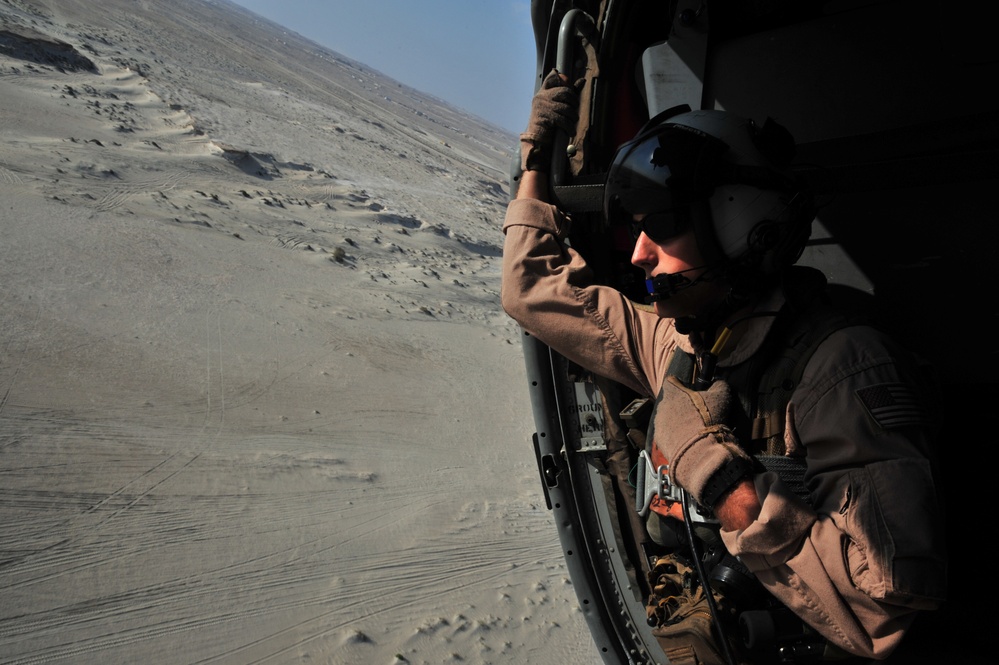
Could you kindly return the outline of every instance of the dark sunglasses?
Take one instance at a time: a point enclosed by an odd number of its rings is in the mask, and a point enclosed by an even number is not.
[[[689,219],[689,211],[684,208],[664,212],[648,213],[639,221],[631,221],[630,226],[633,239],[637,240],[640,234],[644,232],[648,238],[657,243],[664,243],[684,233],[690,228]]]

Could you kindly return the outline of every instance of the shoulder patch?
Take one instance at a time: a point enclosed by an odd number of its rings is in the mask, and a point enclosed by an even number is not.
[[[891,429],[908,425],[923,425],[927,417],[922,411],[920,402],[916,394],[908,385],[901,383],[886,383],[862,388],[855,391],[860,400],[875,422],[883,429]]]

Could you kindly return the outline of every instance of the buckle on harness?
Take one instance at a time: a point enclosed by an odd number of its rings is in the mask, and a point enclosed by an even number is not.
[[[645,517],[648,513],[654,498],[672,498],[673,488],[668,477],[668,465],[659,465],[653,472],[654,465],[647,451],[643,450],[639,456],[637,467],[636,510],[641,517]]]
[[[635,509],[640,517],[645,517],[649,512],[653,499],[658,498],[665,501],[678,502],[684,502],[684,493],[681,487],[670,482],[668,475],[668,464],[655,466],[648,452],[643,450],[639,456],[637,464],[637,482],[635,502]],[[703,507],[691,498],[689,515],[692,523],[713,524],[718,523],[711,510]]]

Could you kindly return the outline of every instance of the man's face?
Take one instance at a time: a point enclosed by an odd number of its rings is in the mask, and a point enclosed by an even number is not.
[[[681,274],[693,282],[705,272],[705,261],[696,241],[693,230],[688,230],[683,233],[660,242],[653,241],[645,232],[639,233],[631,260],[632,264],[644,270],[647,279],[662,274]],[[724,291],[717,282],[702,281],[683,288],[667,299],[654,302],[655,311],[659,316],[673,318],[697,316],[718,303],[724,296]],[[636,221],[641,221],[642,216],[636,214]]]

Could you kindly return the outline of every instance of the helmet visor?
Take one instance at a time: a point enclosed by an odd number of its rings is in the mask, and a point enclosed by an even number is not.
[[[649,236],[670,237],[686,231],[682,227],[689,219],[687,211],[692,203],[706,200],[713,190],[718,157],[729,147],[723,142],[698,130],[678,125],[665,125],[645,132],[619,148],[608,174],[605,189],[605,213],[610,223],[633,224],[635,216],[644,216],[642,228]]]

